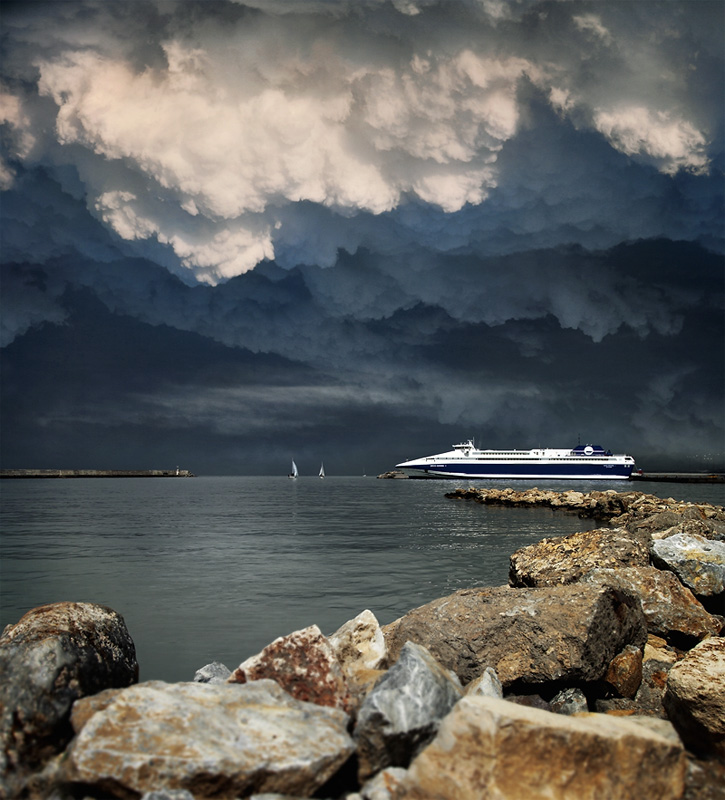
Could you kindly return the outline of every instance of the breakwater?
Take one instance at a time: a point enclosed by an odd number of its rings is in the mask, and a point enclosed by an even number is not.
[[[634,481],[657,482],[680,483],[725,483],[725,474],[721,473],[700,473],[670,472],[666,473],[658,472],[637,472],[630,475],[630,480]]]
[[[0,637],[0,709],[0,770],[8,797],[137,797],[173,789],[178,800],[255,797],[256,793],[347,800],[458,800],[462,797],[669,798],[676,800],[716,797],[725,777],[725,643],[722,616],[711,609],[723,598],[725,510],[719,506],[662,499],[639,492],[516,492],[509,489],[481,494],[460,490],[452,498],[515,506],[538,505],[607,519],[612,526],[546,539],[513,552],[508,585],[464,589],[420,606],[384,627],[366,610],[327,637],[314,625],[279,638],[237,666],[209,663],[185,683],[139,682],[133,642],[122,618],[110,609],[83,603],[58,603],[33,609]],[[48,655],[63,652],[62,663]]]
[[[81,470],[59,469],[12,469],[0,470],[0,478],[11,479],[90,478],[159,478],[182,477],[196,477],[188,470],[176,468],[172,470]]]

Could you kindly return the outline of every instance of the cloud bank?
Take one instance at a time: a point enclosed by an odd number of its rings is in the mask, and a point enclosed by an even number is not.
[[[680,454],[722,449],[722,340],[723,168],[723,22],[719,3],[448,0],[129,2],[5,3],[0,94],[0,187],[3,191],[2,346],[12,369],[4,403],[29,427],[9,440],[16,457],[44,425],[59,441],[72,429],[163,431],[204,429],[223,450],[225,436],[248,447],[283,428],[290,439],[324,435],[354,449],[351,419],[363,440],[426,436],[461,438],[460,426],[480,429],[506,446],[548,429],[569,436],[573,427],[588,425],[655,451],[666,438]],[[78,347],[97,371],[63,371],[51,334],[79,329],[93,338],[120,337],[116,362],[133,362],[146,376],[122,380],[85,339],[61,337],[67,348]],[[191,373],[139,355],[164,343],[208,350]],[[65,390],[24,411],[20,399],[52,376]],[[23,365],[41,359],[46,377]]]
[[[4,116],[12,143],[2,174],[7,186],[16,167],[41,164],[57,174],[71,168],[83,185],[87,210],[140,255],[149,255],[156,244],[168,249],[178,271],[212,284],[244,273],[266,259],[287,267],[300,263],[334,265],[337,252],[370,245],[382,216],[395,235],[417,240],[427,216],[449,230],[451,216],[462,214],[457,240],[475,253],[471,240],[486,234],[489,255],[525,247],[586,242],[591,224],[600,227],[599,247],[616,243],[624,230],[629,238],[669,234],[653,207],[633,224],[622,196],[632,185],[631,171],[670,176],[708,176],[720,154],[722,120],[714,97],[720,44],[713,33],[717,4],[645,4],[533,3],[513,5],[462,3],[254,3],[118,3],[37,4],[8,15]],[[557,150],[543,134],[580,140],[588,134],[604,146],[617,170],[602,220],[572,218],[571,207],[588,198],[583,174],[570,174],[568,142]],[[538,230],[517,231],[506,218],[551,180],[556,173],[560,197],[552,197]],[[534,150],[525,165],[507,155],[527,133]],[[541,131],[539,119],[548,113],[558,116],[561,130]],[[294,209],[309,203],[325,216],[305,219]],[[445,236],[431,247],[445,251],[457,245]],[[721,235],[712,218],[708,236]]]

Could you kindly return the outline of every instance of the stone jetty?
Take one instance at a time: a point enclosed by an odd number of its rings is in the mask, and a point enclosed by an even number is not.
[[[521,798],[648,798],[690,800],[722,798],[725,785],[725,507],[666,500],[636,492],[564,492],[458,489],[447,498],[513,506],[543,506],[593,518],[598,526],[589,531],[541,541],[512,553],[508,585],[465,589],[433,601],[382,627],[368,609],[328,636],[316,626],[287,634],[232,668],[212,661],[183,683],[139,682],[134,642],[122,618],[112,609],[85,603],[55,603],[33,609],[0,636],[0,796],[32,800],[192,800],[248,798],[274,800],[314,797],[323,800],[517,800]]]

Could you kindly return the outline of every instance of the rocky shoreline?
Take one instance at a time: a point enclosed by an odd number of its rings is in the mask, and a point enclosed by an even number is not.
[[[606,526],[525,546],[511,556],[508,586],[469,588],[429,603],[382,627],[368,609],[327,637],[315,626],[283,636],[232,670],[213,661],[185,683],[139,682],[134,643],[121,616],[109,608],[85,603],[56,603],[33,609],[0,636],[0,796],[60,800],[180,800],[253,797],[257,800],[310,797],[352,800],[463,800],[481,798],[721,798],[725,796],[725,507],[660,499],[640,492],[565,492],[459,489],[445,497],[489,504],[548,507],[606,522]]]

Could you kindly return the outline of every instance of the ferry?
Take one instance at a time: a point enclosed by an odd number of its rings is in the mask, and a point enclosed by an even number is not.
[[[624,454],[614,454],[598,445],[578,445],[571,449],[488,450],[477,449],[472,440],[453,445],[452,451],[399,463],[396,468],[412,478],[524,479],[603,480],[628,480],[635,466],[634,458]]]

